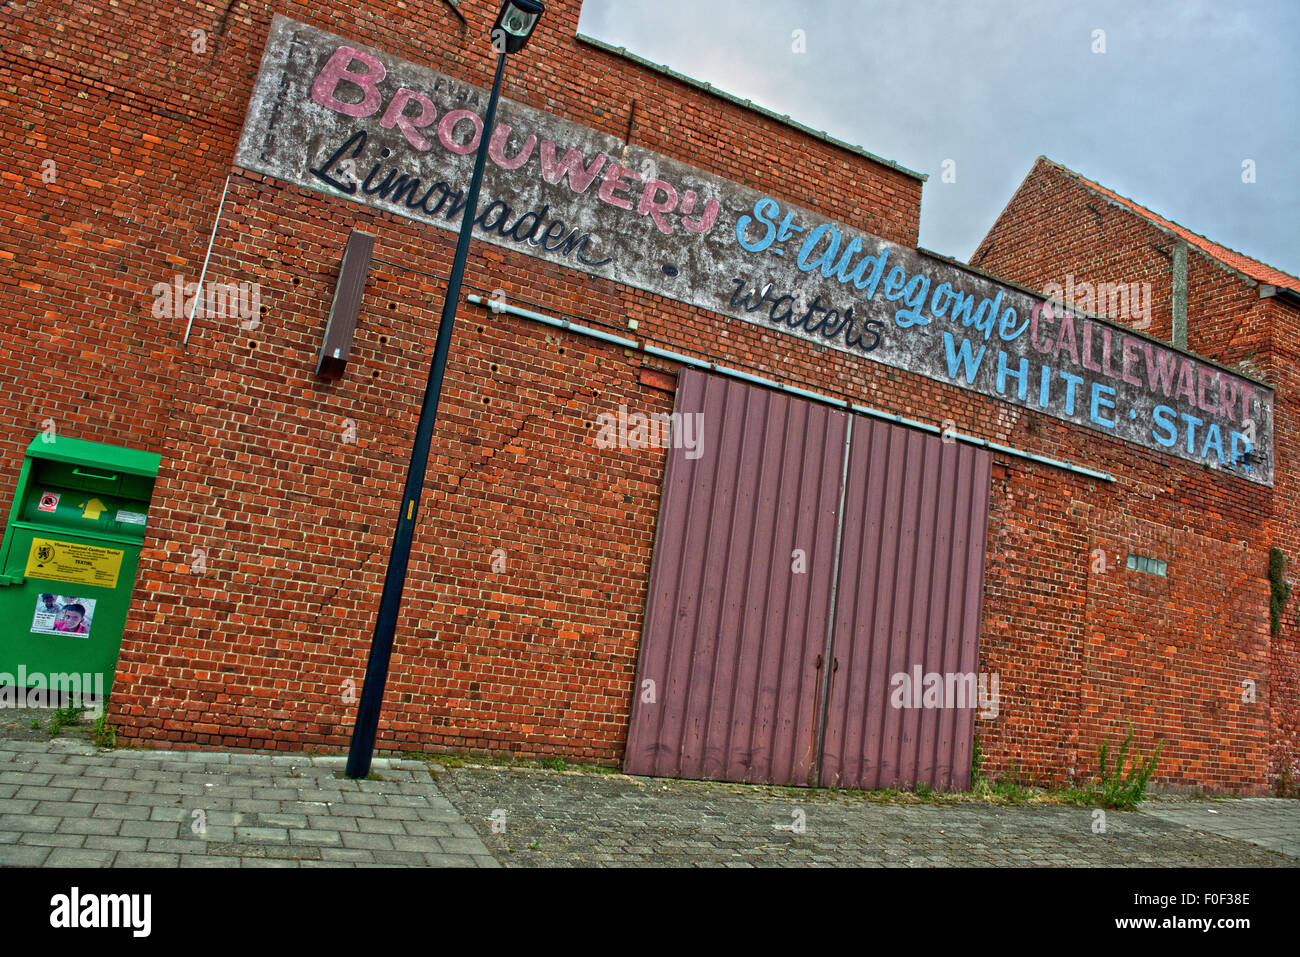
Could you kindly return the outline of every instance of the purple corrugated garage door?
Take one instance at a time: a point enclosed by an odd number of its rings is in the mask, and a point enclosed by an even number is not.
[[[974,672],[977,654],[990,453],[771,392],[687,369],[680,374],[675,412],[702,415],[698,458],[674,447],[668,457],[624,768],[630,773],[715,780],[870,787],[929,783],[938,790],[966,786],[974,715],[970,709],[898,709],[890,706],[890,676],[920,665],[923,672]]]
[[[669,451],[625,762],[628,773],[715,780],[810,784],[813,772],[819,668],[829,621],[847,415],[819,405],[689,370],[680,374],[675,412],[702,413],[702,454],[692,460],[682,448]]]
[[[988,451],[865,418],[855,418],[853,425],[836,605],[830,703],[825,727],[820,784],[855,788],[912,787],[923,781],[936,790],[959,790],[969,786],[974,714],[970,692],[977,667],[991,456]],[[893,695],[894,689],[912,690],[893,676],[905,675],[913,687],[916,674],[942,676],[944,695],[915,708],[917,693]]]

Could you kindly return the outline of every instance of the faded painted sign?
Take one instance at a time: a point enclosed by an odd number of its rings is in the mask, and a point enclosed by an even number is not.
[[[503,97],[492,133],[475,237],[737,319],[1057,417],[1132,443],[1216,467],[1261,484],[1272,484],[1273,391],[1122,327],[1079,314],[922,253],[855,230],[776,198]],[[458,230],[488,92],[305,24],[275,16],[235,161],[246,168],[449,230]]]

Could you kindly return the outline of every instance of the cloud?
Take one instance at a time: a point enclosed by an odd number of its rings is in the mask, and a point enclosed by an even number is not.
[[[1287,0],[1159,2],[1040,0],[1033,2],[954,0],[805,0],[658,0],[653,4],[585,0],[580,31],[611,43],[931,176],[924,193],[920,244],[966,260],[1038,155],[1045,154],[1195,231],[1292,273],[1300,272],[1300,111],[1296,105],[1300,66],[1289,39],[1300,31],[1300,5]],[[1241,183],[1241,162],[1253,158],[1258,172],[1255,184]],[[956,161],[957,183],[942,183],[940,176],[946,158]],[[807,53],[793,53],[792,31],[805,30]],[[1093,52],[1101,30],[1106,52]]]

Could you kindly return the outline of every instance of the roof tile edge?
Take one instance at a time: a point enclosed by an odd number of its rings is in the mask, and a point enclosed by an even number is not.
[[[1203,241],[1210,246],[1223,250],[1266,270],[1289,278],[1295,284],[1288,287],[1300,293],[1300,278],[1287,273],[1279,268],[1201,234],[1110,188],[1045,155],[1040,155],[1038,159],[1071,178],[1108,202],[1119,206],[1163,232],[1188,242],[1177,230]],[[1222,267],[1254,283],[1264,283],[1280,285],[1244,271],[1239,265],[1226,260],[1211,249],[1193,242],[1192,246],[1202,255],[1213,260]]]

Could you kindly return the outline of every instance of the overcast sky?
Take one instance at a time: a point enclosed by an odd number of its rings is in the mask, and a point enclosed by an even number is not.
[[[585,0],[579,31],[718,87],[931,177],[924,186],[919,244],[966,261],[1040,153],[1202,235],[1293,274],[1300,274],[1300,8],[1299,0],[862,0]],[[945,159],[955,160],[956,183],[942,182]],[[1255,161],[1255,183],[1243,183],[1243,161]],[[807,52],[796,53],[796,30],[803,30]]]

